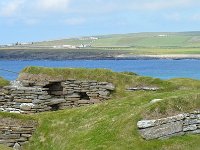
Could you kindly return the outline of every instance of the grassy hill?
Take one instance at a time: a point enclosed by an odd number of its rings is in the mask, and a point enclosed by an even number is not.
[[[115,50],[122,51],[127,50],[131,52],[131,54],[200,54],[200,32],[156,32],[152,33],[139,33],[121,34],[111,35],[97,36],[91,37],[94,38],[99,38],[97,39],[90,39],[92,38],[90,37],[85,37],[66,39],[50,41],[38,42],[35,43],[31,46],[49,46],[70,45],[79,46],[82,44],[87,45],[91,45],[91,47],[84,48],[85,50],[88,49],[111,50]]]
[[[0,87],[5,86],[9,84],[9,81],[6,80],[1,77],[0,78]]]
[[[39,125],[35,133],[28,144],[23,148],[26,150],[33,150],[37,149],[42,150],[68,150],[66,149],[75,150],[79,149],[82,150],[126,150],[128,149],[141,150],[199,150],[200,144],[200,135],[189,135],[174,137],[170,139],[162,140],[156,140],[146,141],[139,135],[136,124],[141,118],[158,118],[176,114],[182,112],[186,112],[200,108],[200,80],[184,79],[179,79],[163,80],[140,76],[130,73],[116,73],[108,70],[96,69],[72,69],[50,68],[27,67],[20,74],[40,74],[40,77],[65,78],[86,79],[111,82],[115,84],[117,89],[110,100],[103,103],[90,106],[64,110],[53,112],[47,112],[29,116],[26,116],[38,120]],[[127,92],[124,88],[131,86],[156,86],[162,88],[157,91],[147,91]],[[164,100],[154,104],[148,103],[153,99],[162,99]],[[21,115],[14,115],[11,117],[25,117]],[[0,113],[0,116],[9,115]]]
[[[157,32],[153,33],[142,33],[124,34],[112,35],[98,36],[94,36],[99,39],[92,40],[94,39],[88,39],[91,37],[80,38],[76,38],[59,40],[51,41],[47,41],[35,43],[37,45],[41,45],[45,46],[50,45],[62,45],[66,44],[78,46],[82,44],[91,44],[92,47],[145,47],[149,48],[154,47],[161,47],[168,48],[173,47],[171,48],[178,47],[200,47],[200,32],[182,32],[178,33],[174,32]]]
[[[151,55],[174,54],[200,54],[200,31],[192,32],[163,32],[141,33],[117,34],[109,35],[105,35],[86,37],[72,38],[39,42],[28,45],[21,45],[8,47],[4,47],[0,48],[0,50],[29,50],[27,53],[34,53],[30,50],[34,50],[35,54],[34,55],[38,54],[36,50],[40,50],[46,52],[50,51],[54,51],[60,53],[61,51],[65,53],[66,52],[73,51],[76,55],[80,56],[80,53],[86,52],[87,54],[91,55],[91,52],[95,52],[97,56],[99,54],[98,52],[102,53],[102,51],[111,53],[118,52],[126,54],[137,55]],[[71,45],[77,47],[84,45],[88,47],[82,48],[77,48],[63,47],[63,45],[67,46]],[[48,56],[48,52],[46,55]]]
[[[148,119],[159,118],[169,116],[183,112],[188,112],[199,109],[200,105],[200,80],[184,79],[179,79],[163,80],[139,76],[133,73],[118,73],[102,69],[85,69],[81,68],[77,69],[28,67],[21,71],[21,75],[26,74],[40,75],[39,81],[40,80],[51,78],[53,79],[58,78],[67,79],[65,78],[83,79],[103,81],[111,82],[115,84],[117,89],[112,95],[112,99],[100,104],[96,104],[91,106],[76,108],[53,112],[48,112],[24,116],[24,115],[0,113],[0,116],[7,117],[11,117],[23,119],[37,119],[39,126],[28,144],[23,148],[26,150],[33,150],[37,149],[42,150],[102,150],[125,150],[129,149],[140,150],[199,150],[200,144],[200,135],[191,135],[179,136],[163,140],[156,140],[146,141],[139,135],[136,124],[141,119]],[[129,92],[124,89],[130,86],[156,86],[161,89],[157,91],[145,91]],[[154,104],[148,103],[153,99],[162,99],[164,100]]]

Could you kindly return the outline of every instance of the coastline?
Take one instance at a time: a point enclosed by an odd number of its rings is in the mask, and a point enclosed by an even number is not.
[[[123,58],[130,59],[171,59],[175,60],[182,59],[200,59],[200,54],[163,54],[159,55],[161,54],[155,55],[129,55],[124,54],[117,56],[117,58],[121,59],[119,58],[125,59]]]
[[[131,51],[122,51],[102,50],[78,49],[80,50],[69,49],[65,50],[61,49],[54,50],[50,49],[33,50],[29,49],[25,50],[23,49],[15,50],[17,49],[13,50],[0,50],[0,60],[144,60],[165,59],[170,59],[174,60],[187,59],[196,59],[200,60],[200,54],[131,54]]]

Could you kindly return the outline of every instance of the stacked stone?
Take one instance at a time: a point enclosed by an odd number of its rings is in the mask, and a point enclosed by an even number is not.
[[[109,96],[111,93],[115,88],[111,83],[106,82],[88,81],[66,80],[68,81],[66,81],[62,83],[63,89],[63,93],[67,102],[67,106],[75,107],[78,106],[83,106],[101,102],[101,101],[109,99]]]
[[[143,120],[138,122],[137,125],[141,134],[143,138],[148,140],[153,139],[159,139],[168,138],[173,136],[189,134],[200,134],[200,111],[193,111],[195,112],[181,114],[174,116],[171,117],[154,120]]]
[[[51,109],[47,104],[47,99],[51,98],[52,97],[48,95],[47,89],[39,87],[17,87],[7,86],[9,87],[4,87],[4,95],[3,97],[4,101],[2,102],[0,102],[1,107],[0,108],[1,111],[19,113],[24,113],[24,114],[40,112],[47,111]]]
[[[3,144],[9,147],[12,147],[17,144],[21,146],[29,141],[29,140],[36,128],[37,124],[35,121],[30,120],[28,121],[10,118],[0,118],[0,144]]]
[[[109,99],[111,92],[116,88],[112,84],[107,82],[87,81],[80,81],[70,79],[72,80],[60,81],[51,81],[39,83],[35,83],[27,81],[20,82],[14,82],[17,83],[17,86],[11,86],[4,87],[2,92],[0,92],[0,111],[9,112],[28,114],[48,111],[55,110],[59,110],[74,107],[84,106],[89,105],[103,101]]]

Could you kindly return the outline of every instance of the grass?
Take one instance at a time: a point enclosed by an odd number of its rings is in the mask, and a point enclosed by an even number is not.
[[[37,80],[39,79],[41,80],[43,75],[44,75],[44,79],[49,77],[45,76],[46,75],[50,76],[50,78],[67,79],[71,78],[75,79],[90,80],[104,81],[113,83],[116,87],[116,91],[115,95],[118,96],[124,95],[124,92],[127,87],[134,86],[132,87],[139,86],[158,86],[158,87],[167,89],[176,88],[170,83],[172,82],[163,81],[159,79],[152,78],[139,76],[135,74],[131,74],[126,72],[118,73],[112,72],[111,70],[101,69],[93,69],[75,68],[77,69],[71,68],[53,68],[35,67],[31,66],[24,69],[23,69],[21,73],[25,73],[41,75],[40,76]]]
[[[3,145],[0,145],[0,150],[14,150],[11,148],[7,147]]]
[[[9,81],[6,80],[1,77],[0,78],[0,87],[4,86],[9,85]]]
[[[198,32],[182,32],[178,33],[174,32],[157,32],[153,33],[140,33],[124,34],[112,35],[98,36],[94,36],[100,38],[97,40],[92,40],[88,39],[76,38],[56,40],[49,41],[37,42],[32,45],[23,47],[24,46],[5,48],[0,48],[0,50],[10,49],[41,50],[42,48],[44,52],[48,48],[44,48],[50,46],[69,45],[79,46],[82,44],[87,45],[91,45],[91,47],[87,48],[79,49],[82,51],[88,52],[88,50],[98,50],[111,51],[109,50],[124,52],[128,50],[132,54],[136,55],[137,54],[147,54],[152,55],[152,54],[156,55],[169,54],[200,54],[200,33]],[[50,50],[54,50],[56,51],[60,50],[59,48],[57,49],[50,48]],[[62,50],[67,50],[69,49],[60,49]]]
[[[96,104],[91,106],[64,110],[61,111],[41,113],[26,117],[32,117],[38,121],[39,125],[36,131],[28,144],[23,148],[26,150],[33,150],[37,149],[42,150],[68,150],[66,149],[75,150],[79,149],[82,150],[125,150],[129,149],[140,150],[199,150],[200,144],[199,142],[200,136],[194,135],[179,136],[164,140],[154,140],[146,141],[139,135],[136,124],[141,118],[158,118],[194,110],[200,107],[200,80],[184,79],[173,79],[166,81],[147,77],[143,77],[130,73],[116,73],[109,70],[95,69],[85,69],[81,68],[77,69],[51,68],[29,67],[23,70],[22,73],[34,74],[39,76],[46,75],[54,78],[59,75],[65,78],[84,79],[113,82],[117,87],[112,99],[100,104]],[[129,92],[125,91],[125,87],[130,86],[135,86],[140,85],[157,86],[161,88],[161,90],[148,92],[146,91]],[[156,98],[163,99],[160,103],[153,104],[148,103],[152,100]],[[19,115],[23,118],[24,116]]]

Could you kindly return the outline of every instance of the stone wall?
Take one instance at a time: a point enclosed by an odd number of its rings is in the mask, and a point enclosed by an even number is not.
[[[15,149],[19,149],[23,144],[26,144],[31,137],[36,128],[37,124],[35,121],[31,120],[26,121],[24,120],[9,118],[0,118],[0,144],[3,144],[9,147],[15,147]]]
[[[168,138],[173,136],[189,134],[200,134],[200,111],[193,111],[195,112],[181,114],[174,116],[171,117],[154,120],[143,120],[138,122],[137,125],[139,129],[139,131],[143,138],[148,140],[153,139],[159,139]]]
[[[58,110],[74,107],[78,107],[83,106],[99,103],[110,98],[110,94],[115,88],[113,84],[107,82],[87,81],[81,81],[70,79],[71,80],[60,81],[56,81],[34,82],[25,80],[23,81],[17,81],[12,83],[12,86],[8,86],[3,88],[2,92],[0,92],[0,111],[8,112],[21,113],[26,114],[35,113],[47,111]]]

